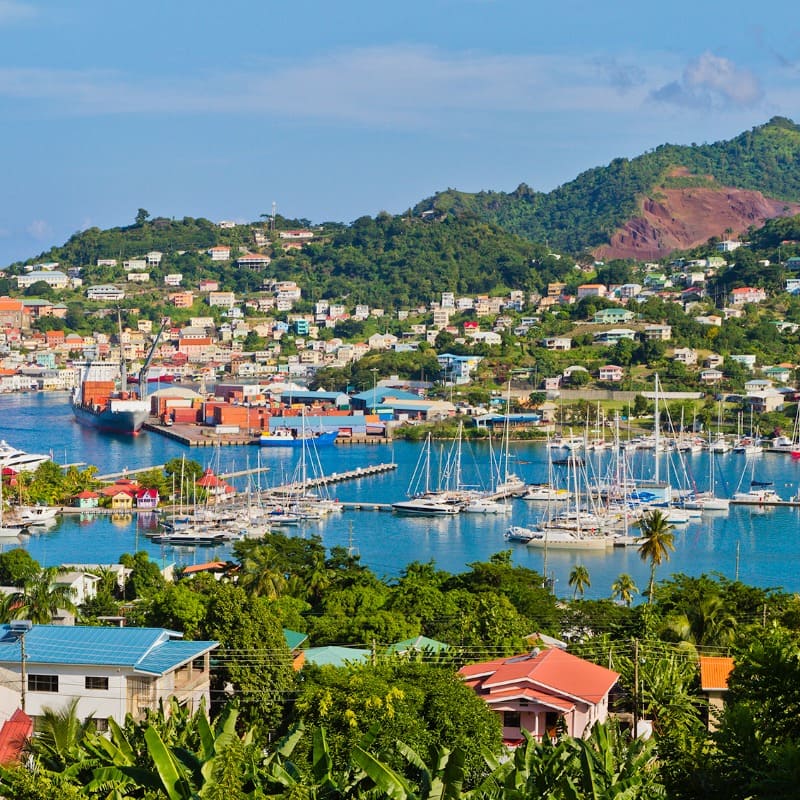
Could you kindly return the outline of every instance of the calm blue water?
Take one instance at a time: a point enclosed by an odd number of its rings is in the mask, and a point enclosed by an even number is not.
[[[352,544],[368,566],[381,576],[396,576],[409,562],[434,560],[440,568],[455,572],[510,546],[502,537],[509,524],[533,523],[542,509],[533,504],[515,500],[512,515],[460,515],[449,519],[403,517],[376,511],[345,512],[303,528],[285,529],[292,535],[320,534],[326,547]],[[258,447],[188,448],[155,434],[144,433],[134,439],[110,437],[82,427],[73,421],[66,393],[0,396],[0,436],[15,446],[31,452],[50,452],[58,463],[84,462],[97,465],[101,474],[160,464],[184,454],[221,474],[258,465]],[[726,515],[706,516],[698,523],[676,528],[676,551],[659,576],[678,571],[694,575],[716,571],[734,579],[739,546],[739,578],[748,583],[800,592],[800,576],[795,565],[800,554],[800,509],[735,507]],[[72,562],[113,563],[121,553],[143,548],[162,563],[193,564],[228,554],[224,549],[162,547],[151,543],[142,534],[146,521],[119,520],[66,518],[48,532],[24,537],[23,545],[44,565]],[[391,502],[403,498],[420,452],[420,446],[399,442],[392,446],[339,446],[319,451],[325,473],[394,460],[400,465],[396,472],[337,485],[330,490],[342,501]],[[648,567],[633,549],[593,553],[549,552],[547,569],[555,577],[557,594],[570,595],[566,580],[575,562],[587,565],[592,583],[587,596],[608,597],[611,584],[622,571],[633,575],[641,589],[647,585]],[[781,454],[767,454],[756,460],[753,473],[757,480],[774,480],[774,487],[785,499],[793,495],[800,484],[800,464]],[[547,479],[546,450],[540,445],[515,445],[511,468],[531,483]],[[261,450],[262,486],[290,479],[300,458],[296,451]],[[744,456],[729,454],[716,458],[717,492],[730,495],[736,487],[745,466]],[[466,483],[487,483],[488,450],[485,445],[465,445],[463,462]],[[543,553],[520,545],[512,545],[514,562],[542,571]],[[700,489],[708,484],[708,455],[687,456],[689,470]],[[653,477],[652,456],[636,453],[632,465],[637,476]],[[661,476],[669,469],[667,458],[662,456]]]

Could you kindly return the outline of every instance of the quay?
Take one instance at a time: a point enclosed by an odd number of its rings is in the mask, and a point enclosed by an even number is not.
[[[218,434],[213,429],[192,424],[178,423],[168,426],[151,422],[145,422],[142,429],[171,439],[189,447],[241,446],[248,445],[259,445],[259,435],[248,432],[228,433]],[[357,434],[337,438],[335,445],[359,445],[364,444],[375,445],[392,443],[391,437]]]
[[[800,508],[800,501],[796,500],[782,500],[771,502],[760,502],[756,500],[734,499],[729,500],[730,505],[755,506],[762,508],[779,507],[785,507]]]

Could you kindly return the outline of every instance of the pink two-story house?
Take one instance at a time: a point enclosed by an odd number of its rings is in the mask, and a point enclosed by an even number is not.
[[[521,743],[523,728],[540,740],[545,733],[552,736],[562,720],[567,735],[580,737],[597,722],[604,722],[608,715],[608,694],[619,678],[618,673],[579,658],[558,648],[536,649],[527,654],[465,666],[458,671],[462,679],[482,697],[492,711],[501,717],[504,742],[511,746]]]

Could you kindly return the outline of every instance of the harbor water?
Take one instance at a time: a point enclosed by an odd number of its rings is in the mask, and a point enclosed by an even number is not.
[[[320,535],[325,546],[353,547],[365,564],[382,577],[394,578],[412,561],[434,561],[439,568],[455,573],[502,550],[511,549],[514,563],[542,571],[544,552],[504,540],[508,525],[532,525],[543,511],[543,506],[521,500],[511,501],[511,514],[461,514],[450,517],[409,517],[370,509],[371,504],[387,504],[404,498],[422,446],[399,441],[392,445],[335,446],[318,450],[322,470],[328,475],[382,462],[396,461],[399,469],[381,475],[335,484],[328,491],[339,500],[363,504],[363,508],[334,514],[324,520],[282,530],[290,536]],[[259,467],[263,470],[248,479],[261,488],[291,481],[301,456],[299,449],[261,449],[249,446],[192,448],[147,431],[134,438],[108,436],[75,423],[65,393],[0,396],[0,438],[25,451],[49,453],[59,463],[81,462],[97,466],[101,475],[157,465],[185,455],[220,474]],[[658,572],[660,579],[676,571],[688,574],[719,573],[758,586],[800,592],[800,509],[788,507],[731,506],[729,513],[714,513],[675,528],[675,551]],[[112,563],[123,553],[143,549],[161,564],[187,565],[230,556],[229,548],[179,548],[154,544],[144,535],[154,520],[134,515],[117,518],[69,515],[48,531],[21,537],[21,543],[43,566],[65,563]],[[623,572],[631,573],[641,590],[646,587],[649,568],[635,547],[584,552],[549,550],[546,570],[555,580],[556,594],[569,596],[568,576],[576,562],[586,565],[591,581],[586,597],[609,597],[612,582]],[[731,496],[742,478],[745,489],[752,478],[770,482],[785,500],[794,496],[800,485],[800,463],[786,454],[762,454],[747,465],[744,455],[729,453],[715,457],[717,495]],[[510,469],[529,482],[547,481],[547,450],[542,444],[511,443]],[[708,484],[709,454],[684,455],[685,471],[675,457],[660,456],[661,477],[706,489]],[[490,452],[486,443],[463,445],[463,483],[487,487],[490,481]],[[636,452],[631,459],[633,474],[652,479],[654,454]],[[435,445],[431,472],[436,475],[449,444]],[[608,452],[599,455],[596,470],[603,471],[610,457]],[[248,477],[230,480],[242,490]],[[20,546],[20,542],[4,541],[0,547]]]

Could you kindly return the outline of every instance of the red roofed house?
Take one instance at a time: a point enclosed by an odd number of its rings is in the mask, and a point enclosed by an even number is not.
[[[716,729],[719,716],[723,710],[724,702],[724,695],[728,690],[728,680],[734,665],[733,657],[714,657],[700,656],[699,661],[700,668],[701,688],[702,692],[707,695],[709,704],[708,729],[712,731]]]
[[[136,505],[138,509],[155,509],[158,507],[159,499],[159,493],[157,489],[149,489],[145,488],[137,491],[136,496]]]
[[[7,766],[21,760],[27,741],[33,736],[33,719],[20,709],[17,709],[9,719],[5,721],[0,732],[0,765]]]
[[[94,508],[98,507],[99,501],[99,495],[96,493],[88,490],[84,490],[78,494],[73,498],[76,507],[81,508]]]
[[[459,675],[501,718],[504,742],[512,746],[521,743],[523,728],[539,740],[545,733],[552,734],[561,719],[569,736],[580,737],[597,722],[604,722],[608,715],[608,694],[619,678],[617,673],[574,656],[559,648],[537,649],[528,654],[464,666],[459,671]]]
[[[223,479],[215,475],[211,469],[207,468],[202,477],[196,481],[196,485],[206,490],[209,496],[218,501],[226,497],[233,497],[236,490]]]

